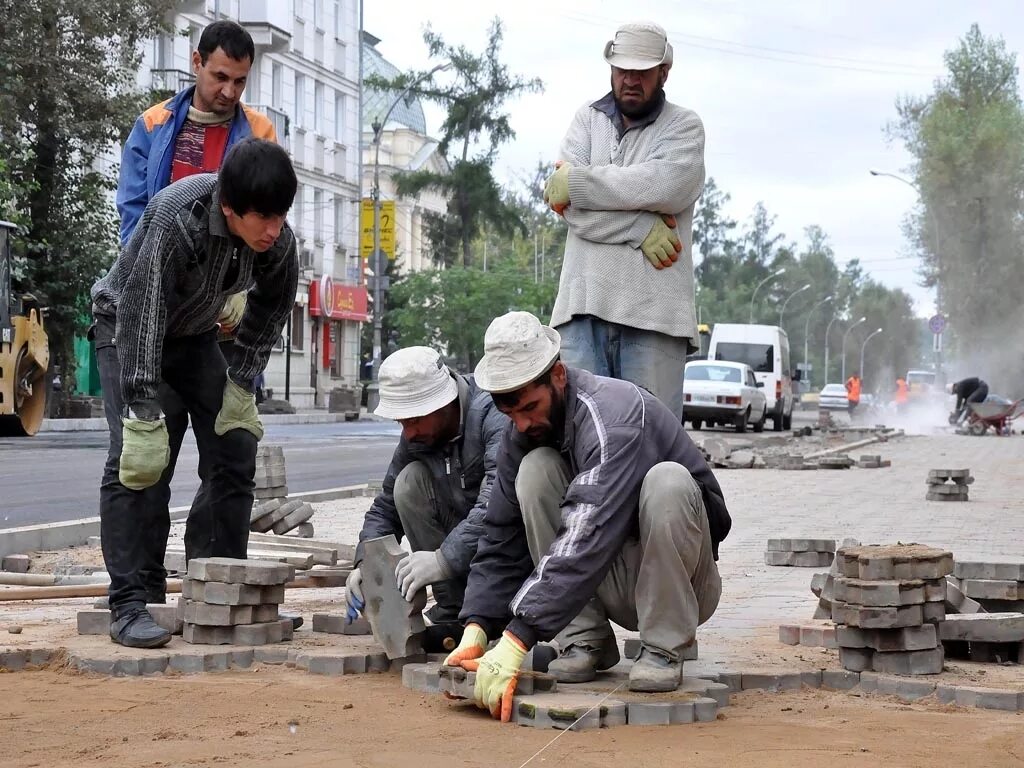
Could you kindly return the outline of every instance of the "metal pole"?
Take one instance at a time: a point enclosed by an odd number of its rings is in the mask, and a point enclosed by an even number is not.
[[[818,302],[813,305],[809,311],[805,323],[804,350],[803,364],[805,373],[808,371],[808,349],[809,323],[814,310],[818,307],[832,299],[832,295],[828,295]],[[809,375],[807,385],[809,391],[811,384],[811,379]]]
[[[844,384],[846,380],[845,371],[845,365],[846,361],[845,354],[845,346],[848,335],[853,328],[866,321],[866,317],[862,317],[851,325],[846,331],[843,336],[842,349],[842,359],[841,378]]]
[[[829,359],[829,335],[832,324],[838,319],[838,315],[834,314],[833,318],[828,324],[826,330],[825,339],[824,362],[824,384],[826,385],[830,382],[828,381]]]
[[[883,328],[880,328],[867,336],[862,344],[860,359],[860,365],[859,372],[862,379],[864,378],[864,362],[866,345],[869,340],[876,335],[883,332]]]
[[[749,323],[753,325],[754,309],[754,300],[759,289],[767,282],[773,278],[784,273],[786,268],[780,268],[779,270],[769,275],[757,284],[751,296],[750,304]]]
[[[783,328],[783,318],[786,307],[791,299],[797,294],[810,288],[811,284],[808,283],[791,293],[785,300],[780,310],[779,323],[779,327]]]
[[[290,402],[290,384],[292,336],[292,316],[293,312],[289,312],[286,320],[285,359],[285,400]]]

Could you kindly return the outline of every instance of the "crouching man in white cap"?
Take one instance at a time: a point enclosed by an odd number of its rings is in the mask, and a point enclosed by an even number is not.
[[[513,421],[498,454],[498,474],[470,575],[461,617],[467,623],[460,645],[445,662],[477,670],[475,695],[478,705],[507,721],[520,664],[531,645],[557,637],[562,654],[548,668],[560,681],[587,681],[619,661],[619,651],[609,620],[639,633],[643,648],[630,673],[631,691],[670,691],[678,688],[682,673],[682,652],[717,607],[722,586],[716,563],[718,543],[728,534],[731,522],[719,484],[676,416],[653,395],[629,382],[598,376],[561,363],[559,334],[527,312],[511,312],[493,321],[485,334],[485,353],[475,373],[477,383]],[[487,638],[503,631],[494,649],[484,654]]]
[[[437,604],[426,615],[435,624],[457,621],[463,600],[466,579],[482,528],[482,520],[494,480],[496,453],[509,421],[494,405],[490,394],[479,389],[472,379],[451,372],[434,349],[418,346],[398,350],[383,361],[379,371],[379,404],[374,413],[400,422],[403,431],[379,493],[366,513],[355,556],[355,566],[347,581],[348,618],[351,622],[363,607],[360,566],[364,540],[392,534],[399,540],[407,536],[413,551],[399,563],[395,577],[404,596],[409,600],[422,588],[430,584]]]
[[[704,186],[704,128],[697,113],[668,101],[664,90],[673,62],[673,50],[664,30],[655,23],[643,22],[622,25],[604,48],[604,59],[610,66],[611,90],[601,98],[580,107],[561,144],[558,169],[546,182],[545,201],[565,218],[568,228],[558,293],[550,321],[562,337],[562,359],[568,365],[637,384],[657,395],[681,420],[683,411],[683,375],[686,359],[697,337],[692,249],[693,208]]]

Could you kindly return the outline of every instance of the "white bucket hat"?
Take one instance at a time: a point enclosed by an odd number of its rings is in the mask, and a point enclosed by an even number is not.
[[[484,341],[484,355],[475,370],[475,381],[483,390],[493,393],[512,392],[525,386],[539,377],[554,363],[560,352],[560,334],[552,328],[542,325],[538,318],[529,312],[513,311],[494,319],[487,328]]]
[[[671,66],[673,59],[673,50],[662,27],[652,22],[638,22],[623,25],[616,32],[614,39],[606,43],[604,50],[605,61],[616,68],[627,70],[648,70],[663,64]]]
[[[425,346],[413,346],[396,351],[385,359],[379,368],[379,403],[374,412],[378,416],[397,420],[428,415],[450,403],[458,396],[458,385],[447,366],[443,363],[437,351]]]

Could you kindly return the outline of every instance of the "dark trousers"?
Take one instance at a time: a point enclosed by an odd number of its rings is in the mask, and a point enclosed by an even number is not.
[[[961,407],[958,412],[958,420],[962,420],[967,417],[969,410],[969,404],[974,403],[981,403],[985,401],[989,394],[989,388],[986,382],[981,382],[968,397],[965,398]]]
[[[194,505],[186,524],[186,558],[218,556],[245,558],[250,520],[257,439],[246,430],[235,429],[222,436],[215,435],[214,424],[222,403],[227,365],[212,332],[198,336],[164,340],[162,359],[163,393],[172,392],[179,398],[192,422],[202,470],[208,475],[204,503]],[[168,508],[171,482],[187,421],[177,418],[169,428],[170,460],[157,484],[138,492],[124,487],[118,479],[124,405],[120,385],[120,371],[113,318],[97,315],[94,336],[106,417],[110,433],[110,445],[100,490],[101,541],[105,564],[111,579],[109,594],[111,609],[132,601],[164,601],[166,573],[163,563],[170,524]]]

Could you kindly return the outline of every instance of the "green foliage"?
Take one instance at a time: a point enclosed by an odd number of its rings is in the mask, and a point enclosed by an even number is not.
[[[925,262],[923,277],[940,290],[940,309],[950,317],[951,329],[962,339],[971,339],[964,357],[977,359],[983,351],[1006,344],[1006,335],[1020,329],[1024,314],[1014,288],[1019,285],[1022,244],[1021,217],[1024,212],[1024,109],[1020,98],[1016,60],[1001,38],[985,37],[975,24],[957,46],[945,54],[947,73],[927,96],[900,99],[897,103],[898,120],[890,127],[890,134],[902,141],[915,160],[911,169],[923,203],[907,225],[907,234]],[[995,377],[1015,386],[1024,372],[1024,364],[994,372],[990,359],[986,378]]]
[[[436,260],[449,266],[460,258],[464,267],[470,267],[473,241],[486,225],[505,237],[527,232],[515,209],[505,203],[502,191],[492,172],[493,161],[500,146],[515,137],[504,104],[525,93],[540,92],[544,87],[539,79],[527,79],[511,74],[499,58],[503,34],[501,21],[496,18],[489,29],[487,47],[478,55],[464,46],[454,46],[428,26],[424,36],[430,56],[449,63],[455,79],[446,84],[439,83],[437,77],[426,72],[408,72],[391,79],[372,76],[366,79],[366,86],[397,94],[410,87],[410,96],[435,102],[447,110],[438,150],[449,161],[450,173],[441,173],[425,170],[395,175],[398,195],[414,196],[426,188],[439,189],[449,200],[447,217],[432,217],[427,230]]]
[[[99,4],[88,0],[0,0],[0,76],[3,82],[0,99],[0,208],[20,225],[15,276],[18,289],[35,293],[45,304],[52,361],[62,369],[65,393],[73,390],[75,358],[73,350],[74,335],[81,333],[90,307],[90,286],[116,254],[118,226],[109,194],[116,186],[116,168],[107,161],[107,153],[142,107],[134,90],[142,41],[165,29],[164,17],[174,0],[111,0]]]

